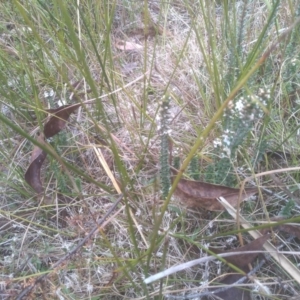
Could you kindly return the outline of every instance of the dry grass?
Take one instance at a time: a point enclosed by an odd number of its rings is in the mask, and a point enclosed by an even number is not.
[[[228,171],[215,166],[222,156],[220,149],[214,148],[214,141],[224,133],[225,122],[220,107],[236,85],[240,84],[267,47],[276,41],[277,33],[293,24],[299,1],[281,1],[273,20],[267,27],[266,35],[259,40],[273,7],[269,1],[249,1],[244,11],[243,1],[231,1],[228,10],[222,1],[102,1],[80,0],[80,14],[74,1],[66,1],[71,18],[69,23],[60,1],[33,1],[13,6],[8,2],[1,4],[0,43],[1,128],[0,173],[1,232],[0,241],[1,299],[13,299],[39,276],[47,273],[45,280],[35,286],[32,292],[33,299],[162,299],[204,292],[213,280],[231,271],[219,261],[213,261],[192,267],[149,285],[144,284],[143,279],[172,266],[204,256],[203,247],[233,248],[239,245],[236,222],[228,213],[188,210],[173,197],[165,211],[159,181],[159,160],[161,148],[158,116],[163,95],[170,95],[171,137],[174,143],[174,156],[191,159],[191,149],[204,134],[213,117],[219,113],[206,138],[196,152],[202,181],[212,177],[209,172],[217,172],[225,180]],[[264,109],[269,113],[257,115],[237,148],[237,155],[231,158],[233,185],[239,185],[246,177],[265,171],[297,166],[299,149],[299,129],[297,85],[298,73],[291,70],[291,60],[298,67],[299,47],[296,43],[290,53],[287,38],[242,87],[237,97],[252,95],[261,104],[257,95],[260,88],[269,89],[272,95]],[[67,127],[50,141],[57,154],[76,168],[65,172],[61,164],[49,155],[42,169],[42,179],[46,193],[39,198],[24,180],[24,173],[29,164],[32,144],[24,132],[34,138],[44,122],[45,109],[57,107],[62,100],[70,104],[78,102],[76,97],[70,98],[73,83],[78,82],[77,92],[82,92],[81,101],[108,95],[81,108],[70,117]],[[249,184],[260,187],[262,194],[254,201],[249,201],[242,207],[241,214],[252,226],[264,224],[272,217],[281,215],[299,222],[299,171],[276,174],[278,181],[266,176],[255,178]],[[248,286],[253,291],[254,299],[287,299],[300,293],[299,284],[276,262],[269,259]],[[70,258],[52,271],[52,266],[85,237],[116,200],[119,193],[125,194],[123,201],[94,236]],[[299,240],[280,232],[275,234],[272,243],[282,251],[299,252]],[[296,267],[300,264],[298,255],[285,255]],[[244,244],[252,240],[250,234],[243,232]],[[282,158],[266,155],[267,151],[281,153]],[[17,128],[4,122],[5,117]],[[238,30],[243,18],[243,31]],[[100,188],[97,181],[108,189]],[[33,24],[34,30],[27,29]]]

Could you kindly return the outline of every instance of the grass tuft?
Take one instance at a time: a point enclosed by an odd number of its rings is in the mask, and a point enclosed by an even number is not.
[[[146,286],[144,279],[171,267],[206,255],[204,248],[230,249],[249,243],[253,238],[229,212],[218,213],[201,210],[188,210],[174,199],[173,193],[183,172],[192,179],[238,187],[245,182],[260,188],[259,197],[241,206],[238,219],[247,221],[248,227],[260,229],[278,216],[292,223],[298,223],[299,207],[299,120],[300,4],[298,0],[254,1],[208,1],[196,0],[156,1],[35,0],[27,1],[13,0],[0,3],[0,237],[0,294],[2,299],[19,299],[28,292],[35,299],[163,299],[200,294],[222,274],[230,272],[227,266],[218,260],[188,268]],[[260,299],[288,299],[300,293],[299,282],[288,270],[299,267],[299,237],[291,238],[281,230],[273,229],[272,245],[284,252],[289,263],[281,264],[272,258],[265,257],[266,262],[256,273],[248,286],[254,296]],[[37,139],[49,116],[47,110],[78,103],[82,105],[68,119],[66,127],[43,145]],[[41,169],[44,192],[37,195],[24,179],[34,144],[49,154]],[[171,185],[169,159],[169,133],[172,137],[174,162],[178,175]],[[96,223],[113,207],[101,226]]]

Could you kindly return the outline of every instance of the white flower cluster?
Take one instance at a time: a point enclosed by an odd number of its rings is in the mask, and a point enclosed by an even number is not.
[[[266,106],[268,101],[270,98],[270,91],[259,88],[257,95],[249,95],[246,97],[242,96],[235,101],[230,101],[226,110],[224,114],[224,121],[223,125],[224,131],[220,138],[216,139],[213,144],[216,149],[220,150],[221,157],[228,157],[232,156],[239,145],[241,145],[244,139],[247,135],[251,129],[254,121],[263,117],[263,110],[262,108]]]
[[[55,94],[53,89],[48,90],[50,91],[44,91],[44,98],[52,98],[54,95]]]

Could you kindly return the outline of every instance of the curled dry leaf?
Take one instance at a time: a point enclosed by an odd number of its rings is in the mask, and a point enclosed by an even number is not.
[[[44,129],[44,134],[46,138],[48,138],[52,137],[58,133],[66,126],[66,122],[71,114],[82,104],[78,103],[80,104],[72,105],[65,105],[60,107],[56,109],[47,110],[47,112],[51,113],[52,115],[47,123],[45,124]]]
[[[284,232],[289,234],[290,236],[294,236],[300,239],[300,230],[299,226],[290,224],[279,224],[281,225],[274,226],[267,228],[262,229],[261,232],[262,234],[266,234],[268,232],[273,228],[275,230],[279,230],[280,232]],[[275,217],[270,219],[272,220],[270,221],[280,221],[285,219],[282,217]]]
[[[220,292],[213,294],[219,298],[215,299],[231,300],[236,299],[246,300],[250,300],[252,299],[250,290],[244,287],[239,288],[235,287],[232,287],[228,289],[221,292]],[[226,276],[223,280],[219,282],[219,284],[224,285],[228,285],[233,284],[243,277],[241,274],[231,274],[227,276]],[[249,281],[247,279],[246,283]]]
[[[43,192],[43,188],[40,177],[40,173],[41,167],[47,155],[47,153],[37,146],[34,146],[32,153],[30,166],[28,168],[25,174],[25,180],[37,193],[41,193]],[[45,142],[44,138],[44,134],[40,134],[38,138],[37,137],[37,141],[44,144]]]
[[[232,256],[226,257],[226,261],[240,268],[241,269],[243,269],[249,265],[258,255],[258,253],[246,253],[244,254],[239,254]],[[233,250],[232,249],[227,251],[221,252],[224,253],[235,252],[254,251],[258,251],[262,249],[263,245],[269,238],[269,234],[266,234],[256,239],[250,243],[246,245]]]
[[[300,231],[299,226],[288,224],[283,224],[279,226],[279,230],[287,233],[291,236],[294,236],[298,238],[299,240],[300,238]]]
[[[231,300],[235,299],[252,300],[250,291],[246,288],[242,287],[240,288],[236,287],[232,287],[228,289],[221,292],[215,293],[214,295],[224,300]],[[258,255],[258,253],[248,253],[244,254],[238,254],[234,256],[230,256],[225,258],[227,262],[231,263],[238,267],[246,272],[249,272],[248,264],[250,264]],[[221,253],[239,251],[237,252],[250,251],[258,251],[262,249],[263,245],[267,240],[270,235],[266,234],[246,245],[233,250],[229,250]],[[220,281],[219,284],[228,285],[232,284],[236,282],[244,276],[241,274],[230,274]]]
[[[224,206],[216,199],[220,197],[224,197],[231,205],[235,207],[238,205],[240,191],[241,190],[224,186],[207,183],[199,181],[195,181],[184,179],[180,179],[175,191],[175,195],[180,199],[182,203],[188,207],[197,207],[206,209],[212,211],[216,211],[225,210]],[[259,189],[255,188],[246,188],[243,192],[241,196],[241,201],[242,201],[257,193]],[[172,181],[175,179],[172,177]]]
[[[37,140],[41,143],[46,143],[44,138],[49,138],[60,132],[64,128],[69,117],[81,104],[80,103],[75,105],[66,105],[56,109],[47,110],[53,115],[49,119],[44,126],[44,132],[39,136]],[[43,188],[40,177],[40,173],[42,165],[47,155],[47,153],[37,146],[35,146],[32,153],[30,166],[28,168],[25,174],[25,181],[38,193],[43,193]]]

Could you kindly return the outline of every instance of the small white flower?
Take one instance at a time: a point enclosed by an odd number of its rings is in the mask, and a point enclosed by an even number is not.
[[[229,147],[231,143],[230,139],[227,135],[223,135],[223,143],[227,146]]]
[[[57,103],[59,107],[66,105],[67,105],[67,104],[66,100],[62,100],[64,99],[60,100],[62,99],[58,100],[58,102]]]
[[[214,148],[219,148],[217,147],[221,146],[222,143],[221,143],[220,139],[217,139],[213,141]]]
[[[245,106],[244,101],[243,103],[243,98],[240,98],[235,104],[235,109],[240,112],[242,112],[244,110]]]
[[[160,257],[159,258],[163,256],[163,253],[161,252],[157,252],[156,255],[156,257]]]
[[[47,98],[55,96],[54,95],[54,90],[52,89],[48,91],[45,91],[44,93],[44,97]]]
[[[23,27],[21,28],[23,32],[30,33],[32,32],[32,29],[30,27],[26,26],[27,27]]]

